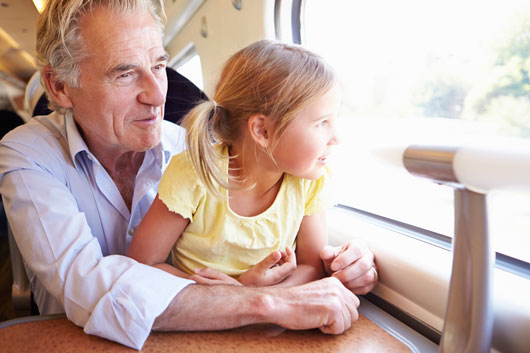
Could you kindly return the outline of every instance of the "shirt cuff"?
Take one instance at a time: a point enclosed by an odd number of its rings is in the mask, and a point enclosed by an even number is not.
[[[165,310],[173,299],[179,292],[193,281],[178,277],[153,267],[137,263],[131,267],[98,302],[84,328],[85,333],[100,336],[138,350],[142,348],[150,332],[155,319]]]

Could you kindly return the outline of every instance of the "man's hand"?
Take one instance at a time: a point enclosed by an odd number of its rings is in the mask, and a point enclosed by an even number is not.
[[[355,239],[339,247],[335,247],[327,246],[323,248],[320,255],[327,273],[332,276],[338,279],[355,294],[365,294],[371,291],[376,285],[378,278],[377,269],[375,263],[374,255],[368,248],[364,242],[358,239]]]
[[[358,319],[358,312],[359,300],[353,293],[343,286],[341,282],[335,278],[329,277],[300,286],[285,288],[288,292],[283,296],[284,300],[276,302],[274,311],[278,313],[278,318],[272,322],[284,327],[291,329],[302,329],[319,328],[322,332],[330,334],[341,334],[350,327],[352,323]]]
[[[274,287],[254,287],[219,285],[205,285],[197,284],[189,285],[179,292],[166,309],[155,321],[153,325],[153,331],[173,331],[177,330],[190,331],[227,329],[257,323],[273,323],[289,329],[301,330],[319,328],[322,332],[332,334],[339,334],[347,330],[358,317],[357,308],[359,304],[358,298],[337,279],[332,277],[322,279],[299,286],[278,288]]]
[[[252,267],[239,277],[239,282],[246,286],[268,286],[276,284],[282,281],[296,270],[297,266],[295,253],[288,246],[285,252],[278,251],[274,251],[257,264]]]

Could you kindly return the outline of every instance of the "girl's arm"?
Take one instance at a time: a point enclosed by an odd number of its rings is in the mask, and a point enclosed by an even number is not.
[[[325,277],[326,275],[320,256],[321,249],[327,245],[327,234],[326,211],[321,212],[310,216],[304,216],[297,237],[297,246],[296,255],[288,250],[284,253],[278,251],[274,251],[259,263],[255,265],[239,277],[239,282],[245,286],[265,286],[288,287],[306,283]],[[227,282],[224,274],[214,270],[208,269],[209,270],[199,271],[192,279],[200,283],[207,284],[216,284],[220,283],[231,284],[234,280]]]
[[[321,249],[327,245],[328,238],[327,234],[326,211],[308,216],[304,216],[297,237],[296,255],[297,263],[296,269],[291,275],[281,282],[275,285],[281,287],[288,287],[310,282],[322,278],[326,276],[320,256]]]
[[[179,214],[170,211],[164,203],[159,199],[158,194],[153,203],[141,222],[136,231],[127,252],[128,256],[142,263],[156,267],[180,277],[189,278],[190,275],[166,263],[165,262],[173,246],[189,223],[189,219],[183,217]]]

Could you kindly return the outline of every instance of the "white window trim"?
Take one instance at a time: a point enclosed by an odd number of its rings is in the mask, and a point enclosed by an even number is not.
[[[380,276],[380,280],[373,293],[441,333],[446,305],[452,258],[451,252],[430,244],[368,222],[357,217],[354,213],[344,209],[335,208],[329,212],[329,223],[330,245],[340,245],[352,238],[362,238],[375,254]],[[530,280],[506,271],[496,268],[494,272],[494,310],[495,320],[492,346],[500,352],[526,352],[530,344],[530,301],[527,297],[530,293]]]

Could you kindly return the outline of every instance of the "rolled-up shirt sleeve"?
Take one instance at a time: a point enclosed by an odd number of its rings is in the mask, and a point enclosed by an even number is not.
[[[193,282],[176,277],[158,269],[137,263],[133,260],[120,256],[107,256],[100,261],[101,269],[93,269],[89,272],[95,271],[93,275],[96,279],[100,271],[106,272],[117,266],[120,273],[108,290],[101,293],[94,293],[94,299],[99,295],[95,301],[95,306],[84,326],[84,332],[107,338],[137,349],[141,349],[150,332],[155,318],[163,312],[178,292],[188,284]],[[83,276],[74,276],[80,278]]]
[[[193,282],[176,277],[158,269],[144,265],[124,256],[127,240],[122,240],[123,246],[119,252],[115,250],[118,245],[109,243],[109,229],[103,229],[105,216],[111,209],[105,209],[102,202],[94,201],[99,194],[97,183],[87,185],[88,191],[81,196],[72,190],[79,190],[79,181],[64,170],[75,167],[63,162],[69,159],[58,149],[47,149],[46,143],[40,146],[34,142],[28,145],[3,140],[0,145],[0,189],[11,229],[27,267],[37,280],[31,282],[33,291],[39,292],[43,304],[42,292],[53,297],[64,310],[69,320],[83,328],[86,333],[106,338],[136,349],[141,349],[150,332],[154,319],[163,312],[171,301],[184,287]],[[95,209],[89,210],[89,205],[94,205]],[[86,203],[79,198],[87,198]]]

